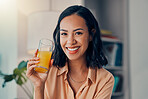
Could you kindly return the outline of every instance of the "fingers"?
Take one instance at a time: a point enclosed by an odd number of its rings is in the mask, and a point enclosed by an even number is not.
[[[33,58],[30,58],[28,63],[27,64],[27,71],[26,75],[30,74],[30,73],[34,72],[34,67],[35,67],[38,62],[39,64],[39,58],[37,57],[38,49],[37,49],[35,53]]]
[[[40,59],[37,57],[32,57],[34,58],[30,58],[29,61],[38,61]]]
[[[53,59],[51,59],[50,64],[51,67],[53,63]]]
[[[28,77],[30,77],[33,73],[34,71],[35,73],[34,68],[38,66],[35,65],[30,66],[27,70],[26,75]]]
[[[29,68],[29,67],[38,63],[40,62],[38,61],[34,60],[36,61],[29,61],[27,64],[27,68]]]
[[[35,72],[34,69],[34,68],[38,66],[35,64],[40,62],[38,61],[29,61],[27,64],[27,70],[26,75],[28,78]]]
[[[30,58],[28,63],[27,64],[27,69],[31,66],[36,64],[39,63],[39,58],[37,57],[32,57],[34,58]]]
[[[38,50],[38,48],[35,52],[34,56],[37,57]]]

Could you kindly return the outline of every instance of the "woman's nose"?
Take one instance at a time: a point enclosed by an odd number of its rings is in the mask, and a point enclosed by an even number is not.
[[[67,43],[71,45],[77,44],[76,43],[76,41],[74,36],[72,35],[68,37]]]

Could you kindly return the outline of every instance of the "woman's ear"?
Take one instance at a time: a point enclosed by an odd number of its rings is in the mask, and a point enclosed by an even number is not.
[[[96,29],[92,29],[91,31],[92,33],[96,33]]]
[[[97,30],[93,29],[91,31],[93,35],[97,32],[95,31]],[[89,39],[90,39],[91,42],[92,40],[92,36],[91,34]]]
[[[92,41],[92,35],[89,36],[89,41]]]

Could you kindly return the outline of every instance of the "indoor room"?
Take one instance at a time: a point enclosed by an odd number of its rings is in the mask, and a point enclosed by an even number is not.
[[[27,64],[30,60],[34,56],[36,51],[42,45],[39,45],[39,41],[44,38],[52,40],[52,48],[55,48],[53,41],[54,41],[53,36],[56,26],[58,26],[58,19],[61,14],[67,7],[75,5],[81,5],[87,8],[91,11],[98,23],[100,30],[100,38],[102,42],[103,48],[103,52],[105,56],[108,61],[108,65],[102,65],[102,69],[103,68],[108,71],[113,75],[114,79],[114,83],[112,89],[111,95],[111,99],[147,99],[148,79],[147,74],[148,67],[146,63],[148,61],[147,56],[148,47],[147,38],[148,34],[147,30],[148,16],[147,9],[148,11],[148,0],[0,0],[0,99],[34,99],[34,90],[33,84],[26,75],[27,69]],[[102,98],[93,98],[96,99],[104,99]],[[74,98],[77,99],[84,99],[82,98]],[[73,54],[77,52],[71,52]],[[64,36],[65,34],[61,35]]]

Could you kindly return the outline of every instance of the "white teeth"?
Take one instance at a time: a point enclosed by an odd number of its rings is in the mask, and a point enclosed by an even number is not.
[[[77,50],[79,47],[75,48],[68,48],[68,50],[73,51]]]

